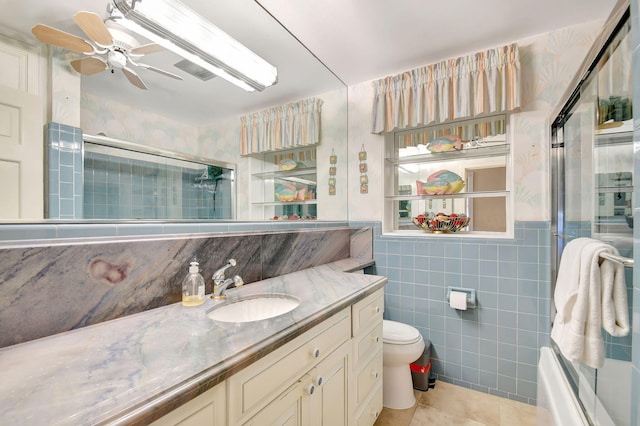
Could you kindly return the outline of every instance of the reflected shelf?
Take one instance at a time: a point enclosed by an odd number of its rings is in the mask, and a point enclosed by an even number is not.
[[[300,205],[313,205],[317,204],[317,200],[313,198],[313,200],[296,201],[284,202],[277,201],[269,202],[260,202],[252,203],[252,205],[259,206],[277,206]]]
[[[604,147],[614,145],[619,145],[632,144],[634,139],[634,133],[631,131],[628,131],[619,133],[595,134],[595,147]]]
[[[629,186],[625,185],[626,186],[616,186],[596,187],[594,192],[599,193],[632,193],[633,191],[633,186]]]
[[[313,175],[315,179],[316,167],[307,167],[309,168],[304,168],[289,170],[280,170],[268,172],[255,173],[253,176],[258,178],[265,179],[274,178],[283,179],[293,177],[306,176]]]
[[[509,191],[483,191],[481,192],[465,193],[461,193],[441,195],[399,195],[385,196],[385,199],[390,200],[395,200],[399,201],[410,200],[408,201],[417,200],[429,200],[440,199],[463,198],[480,198],[501,197],[505,197],[509,195]]]

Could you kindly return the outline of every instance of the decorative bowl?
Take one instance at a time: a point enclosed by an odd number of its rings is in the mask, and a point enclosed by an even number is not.
[[[444,233],[451,233],[456,232],[467,226],[470,220],[470,217],[465,215],[438,215],[428,214],[426,215],[420,215],[412,220],[415,225],[427,232],[437,233],[435,234]]]

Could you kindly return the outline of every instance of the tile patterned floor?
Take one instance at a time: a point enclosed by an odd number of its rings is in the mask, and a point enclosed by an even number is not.
[[[451,425],[472,426],[537,426],[536,407],[526,404],[472,390],[444,382],[438,381],[435,388],[425,392],[415,391],[417,403],[413,408],[403,410],[383,409],[374,426],[447,426]]]

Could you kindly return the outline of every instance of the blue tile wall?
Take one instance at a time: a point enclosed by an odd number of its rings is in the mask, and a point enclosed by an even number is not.
[[[45,185],[47,194],[46,201],[46,213],[48,218],[59,219],[75,219],[83,217],[83,166],[82,145],[83,135],[81,129],[57,123],[47,123],[46,128],[46,158],[48,169]]]
[[[382,235],[380,222],[351,222],[352,226],[372,226],[374,230],[375,273],[387,276],[390,280],[385,290],[385,318],[404,322],[415,326],[433,345],[433,370],[438,379],[496,395],[534,404],[536,396],[537,367],[539,347],[549,345],[551,305],[550,260],[550,222],[516,222],[514,239],[472,239],[453,236],[405,237]],[[452,310],[446,302],[446,286],[459,286],[476,289],[478,309],[465,311]],[[632,337],[616,338],[604,333],[607,357],[629,361],[631,356]],[[565,232],[573,237],[590,236],[591,222],[569,223]],[[632,288],[632,269],[625,271],[634,314],[638,318],[638,287]],[[631,249],[620,255],[633,256]],[[634,366],[640,358],[636,349]],[[634,386],[640,388],[637,381]]]
[[[85,151],[84,212],[87,219],[231,219],[233,212],[232,188],[230,179],[200,180],[203,170],[196,170],[107,154]],[[179,187],[174,187],[171,183],[177,180]]]
[[[438,379],[477,390],[533,404],[536,398],[537,364],[539,347],[548,345],[550,328],[550,222],[517,222],[515,226],[515,239],[473,239],[453,236],[403,237],[382,235],[380,223],[352,222],[352,226],[374,226],[374,243],[375,273],[388,276],[389,282],[385,289],[385,318],[399,321],[415,326],[425,338],[432,342],[433,369]],[[446,302],[446,286],[460,286],[477,290],[478,308],[465,311],[453,310]]]

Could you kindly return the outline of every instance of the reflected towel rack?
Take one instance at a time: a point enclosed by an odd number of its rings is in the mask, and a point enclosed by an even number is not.
[[[634,265],[634,260],[626,257],[619,256],[604,252],[599,254],[599,258],[610,260],[614,262],[619,263],[626,267],[633,267]]]

